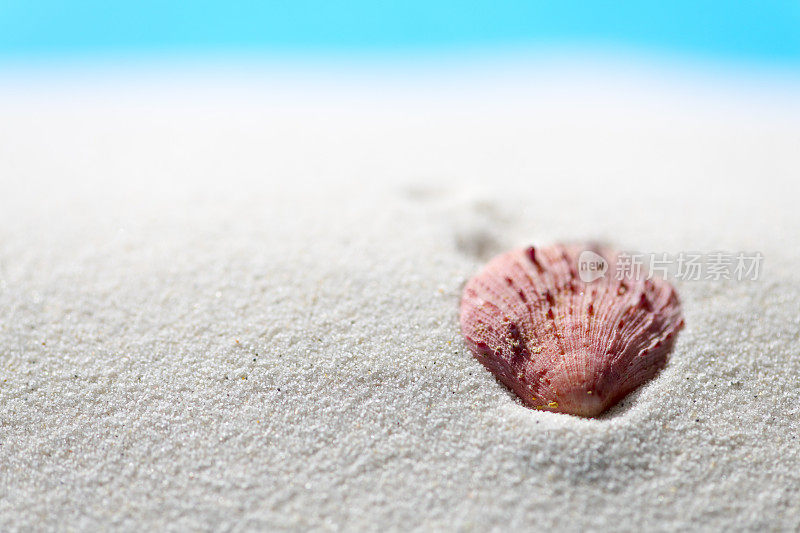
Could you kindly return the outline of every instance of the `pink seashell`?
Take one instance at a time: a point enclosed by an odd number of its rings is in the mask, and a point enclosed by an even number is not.
[[[465,287],[460,311],[462,331],[468,346],[478,360],[530,407],[590,417],[598,415],[658,373],[665,365],[683,321],[677,294],[670,284],[660,279],[614,279],[616,253],[598,246],[554,246],[513,250],[494,258]],[[587,249],[605,258],[609,267],[605,275],[591,282],[582,281],[578,271],[578,256]]]

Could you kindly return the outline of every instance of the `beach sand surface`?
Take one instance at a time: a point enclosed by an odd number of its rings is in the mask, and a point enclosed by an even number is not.
[[[544,71],[534,76],[456,77],[398,83],[377,76],[325,84],[311,78],[172,78],[47,81],[47,77],[3,85],[0,115],[0,530],[19,530],[552,530],[797,530],[800,526],[800,157],[800,111],[791,87],[637,72],[607,77]],[[758,281],[676,281],[686,321],[666,370],[598,420],[526,409],[469,354],[459,333],[458,310],[463,285],[491,256],[514,246],[591,239],[640,252],[762,252],[764,259]]]

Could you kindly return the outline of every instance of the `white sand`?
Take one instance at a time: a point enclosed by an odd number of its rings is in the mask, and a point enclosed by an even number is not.
[[[739,84],[730,79],[681,81],[644,74],[583,79],[558,71],[524,78],[439,79],[397,87],[378,76],[328,87],[313,80],[145,81],[5,83],[0,100],[0,529],[340,529],[353,530],[559,528],[567,530],[702,529],[797,530],[800,526],[800,186],[800,113],[792,89]],[[762,251],[765,257],[763,280],[753,283],[679,282],[687,324],[665,372],[602,419],[590,420],[525,409],[470,356],[460,339],[456,313],[463,284],[487,256],[514,245],[600,237],[628,249],[648,251]]]

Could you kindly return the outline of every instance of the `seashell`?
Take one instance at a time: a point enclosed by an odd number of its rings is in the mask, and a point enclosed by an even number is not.
[[[495,257],[465,286],[460,311],[462,332],[468,346],[477,359],[530,407],[588,417],[599,415],[630,392],[655,376],[665,365],[683,321],[679,300],[670,283],[660,279],[618,279],[614,276],[617,254],[609,249],[596,246],[554,245],[550,247],[517,249]],[[604,262],[608,273],[588,282],[583,270],[578,271],[578,259],[582,253]]]

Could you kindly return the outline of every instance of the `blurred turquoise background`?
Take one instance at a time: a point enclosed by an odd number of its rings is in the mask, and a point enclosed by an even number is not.
[[[577,49],[602,47],[734,61],[776,64],[793,68],[800,66],[800,1],[702,1],[642,2],[514,1],[498,2],[483,0],[469,2],[412,0],[401,2],[373,2],[362,0],[339,2],[304,0],[274,2],[205,0],[193,2],[75,0],[71,3],[55,0],[1,0],[0,5],[0,60],[80,58],[115,54],[296,53],[325,54],[356,54],[366,52],[432,52],[482,48],[532,49],[565,46]]]

